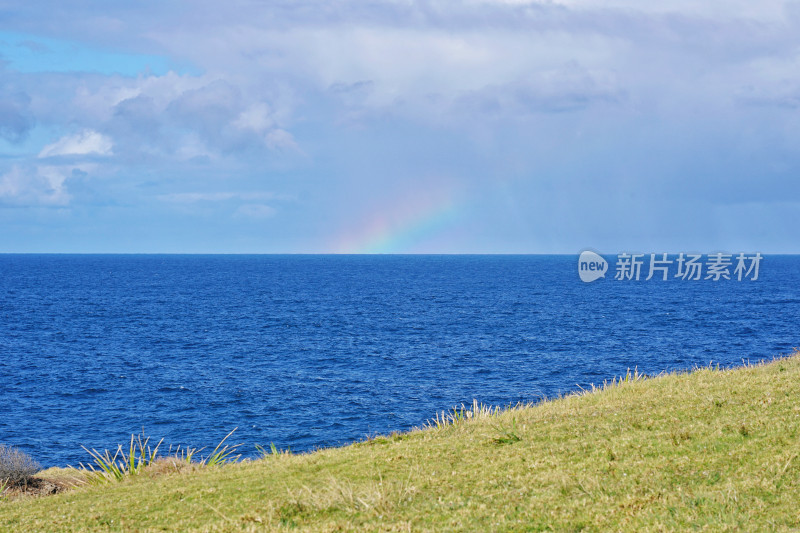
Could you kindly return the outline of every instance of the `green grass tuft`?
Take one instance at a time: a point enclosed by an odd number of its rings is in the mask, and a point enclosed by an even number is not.
[[[282,455],[291,455],[291,449],[280,450],[272,441],[269,446],[269,450],[265,449],[264,447],[257,444],[255,446],[257,450],[260,454],[261,458],[276,457]]]
[[[517,432],[516,422],[516,418],[512,418],[511,425],[510,427],[501,426],[495,427],[499,434],[499,435],[493,438],[492,442],[499,445],[512,444],[520,441],[521,439]]]
[[[239,428],[235,428],[224,437],[209,456],[201,460],[200,463],[206,466],[220,466],[228,463],[237,461],[241,458],[241,454],[234,455],[235,451],[243,444],[229,445],[224,445],[225,441]]]
[[[113,456],[106,449],[102,454],[94,449],[90,450],[85,447],[82,448],[92,457],[93,462],[85,466],[81,464],[84,469],[90,470],[92,474],[88,479],[95,482],[120,481],[126,477],[140,474],[143,470],[151,465],[156,459],[158,455],[158,450],[163,441],[163,438],[152,450],[149,445],[150,437],[131,435],[127,455],[120,443]]]

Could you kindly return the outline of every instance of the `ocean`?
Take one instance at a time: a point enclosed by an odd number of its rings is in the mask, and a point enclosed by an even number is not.
[[[255,444],[302,452],[420,426],[441,411],[474,400],[500,407],[569,393],[625,374],[628,369],[650,374],[709,365],[734,366],[791,353],[800,342],[800,256],[764,256],[757,281],[660,279],[615,281],[612,274],[588,284],[578,278],[578,256],[360,255],[0,255],[0,443],[18,446],[46,466],[86,463],[90,458],[82,448],[112,449],[140,431],[166,444],[214,447],[231,429],[244,455],[256,456]]]

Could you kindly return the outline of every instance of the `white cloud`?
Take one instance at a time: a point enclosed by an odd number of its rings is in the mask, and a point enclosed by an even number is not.
[[[270,149],[275,150],[300,151],[300,149],[290,132],[280,129],[275,129],[268,132],[265,136],[265,143]]]
[[[269,106],[264,103],[256,103],[241,113],[233,123],[235,127],[245,130],[253,130],[251,131],[262,133],[274,126],[274,121],[271,117],[271,112]]]
[[[203,141],[197,133],[193,132],[189,132],[170,140],[178,146],[174,148],[174,155],[179,159],[184,161],[199,158],[207,158],[207,160],[216,160],[219,156],[207,143]]]
[[[84,130],[73,135],[65,136],[53,143],[44,147],[37,157],[41,158],[69,155],[111,155],[113,145],[110,138],[95,131],[89,130]]]
[[[740,0],[701,2],[682,0],[652,3],[623,0],[576,0],[525,2],[489,0],[466,5],[441,2],[382,2],[363,6],[357,2],[313,3],[314,9],[279,3],[274,9],[247,10],[247,19],[236,19],[236,14],[215,13],[213,39],[196,40],[194,32],[206,32],[202,27],[184,26],[180,30],[150,34],[169,50],[191,58],[211,71],[255,79],[305,80],[323,87],[369,80],[375,82],[369,101],[383,106],[429,92],[449,94],[479,90],[489,84],[509,83],[533,71],[550,69],[574,60],[591,69],[617,69],[635,79],[639,66],[662,66],[655,72],[666,79],[675,72],[672,61],[693,63],[704,62],[701,75],[721,59],[786,51],[797,29],[785,3],[772,0],[756,3]],[[648,68],[644,77],[648,79],[653,71]]]
[[[264,103],[260,102],[251,106],[246,110],[242,112],[232,124],[238,129],[255,133],[262,136],[265,146],[271,150],[300,152],[301,151],[292,134],[285,130],[277,127],[277,123],[269,106]]]
[[[495,2],[522,5],[531,5],[552,3],[575,9],[596,9],[633,10],[644,13],[678,13],[690,16],[699,16],[718,17],[721,12],[734,17],[745,17],[758,20],[779,20],[785,17],[785,9],[786,2],[782,0],[761,0],[757,3],[749,0],[705,0],[701,2],[694,0],[670,0],[655,2],[643,2],[635,0],[543,0],[536,1],[524,0],[488,0],[487,3]]]
[[[26,168],[19,166],[14,166],[6,173],[0,176],[0,204],[23,206],[64,206],[69,203],[70,197],[65,187],[65,183],[69,170],[61,167],[45,166]]]
[[[195,209],[199,207],[204,208],[214,204],[238,205],[233,213],[235,217],[259,219],[270,218],[276,214],[276,208],[264,202],[271,201],[278,201],[292,199],[288,197],[269,192],[186,192],[158,195],[159,200]]]

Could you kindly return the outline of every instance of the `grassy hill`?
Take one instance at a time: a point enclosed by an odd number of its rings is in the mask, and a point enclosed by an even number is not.
[[[162,531],[253,531],[272,530],[327,531],[371,530],[382,531],[509,531],[534,530],[578,531],[617,530],[788,530],[800,527],[800,354],[764,365],[728,370],[705,369],[644,380],[630,379],[601,390],[492,414],[485,411],[432,428],[378,438],[345,447],[301,455],[277,454],[262,459],[216,467],[172,467],[166,462],[120,482],[85,486],[57,495],[0,502],[0,531]]]

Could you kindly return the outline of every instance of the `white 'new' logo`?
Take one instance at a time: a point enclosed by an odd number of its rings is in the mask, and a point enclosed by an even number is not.
[[[581,253],[578,261],[580,279],[584,282],[591,282],[605,276],[608,266],[608,264],[606,260],[598,254],[592,251],[586,250]]]

